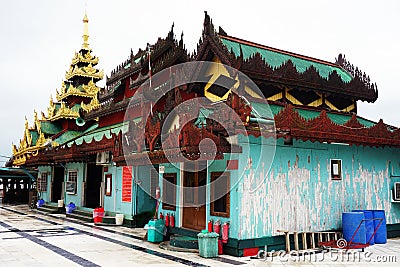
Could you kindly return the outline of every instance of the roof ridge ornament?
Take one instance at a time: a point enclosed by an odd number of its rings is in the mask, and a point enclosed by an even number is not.
[[[360,81],[368,90],[373,91],[374,91],[375,99],[373,102],[377,99],[378,95],[378,91],[376,83],[371,82],[370,78],[366,73],[361,71],[358,67],[356,67],[347,60],[346,61],[345,55],[340,53],[336,59],[336,64],[343,68],[343,69],[349,73],[356,79]]]

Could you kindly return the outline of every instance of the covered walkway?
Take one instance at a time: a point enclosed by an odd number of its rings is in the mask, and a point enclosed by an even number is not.
[[[4,203],[30,203],[34,195],[36,195],[36,184],[37,170],[29,170],[22,168],[2,167],[0,170],[0,201]]]

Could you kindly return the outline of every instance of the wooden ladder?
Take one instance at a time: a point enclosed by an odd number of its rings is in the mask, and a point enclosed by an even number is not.
[[[285,246],[286,252],[290,252],[291,248],[290,235],[293,235],[294,245],[294,250],[299,252],[302,251],[315,250],[320,249],[319,244],[321,242],[341,239],[343,235],[339,232],[332,231],[310,232],[304,232],[284,230],[277,230],[281,233],[284,233],[285,237]],[[299,235],[301,236],[302,246],[302,250],[300,250],[299,241]],[[316,245],[315,238],[317,236],[318,243]]]

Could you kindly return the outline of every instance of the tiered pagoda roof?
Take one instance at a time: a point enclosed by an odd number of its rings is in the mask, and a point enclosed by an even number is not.
[[[84,26],[83,43],[81,49],[75,53],[68,71],[66,72],[65,79],[62,83],[60,90],[56,90],[56,103],[51,96],[50,101],[47,111],[47,117],[42,111],[42,119],[38,120],[36,112],[34,118],[34,127],[29,128],[27,120],[25,126],[24,137],[20,142],[19,146],[13,145],[13,165],[17,166],[25,164],[26,160],[33,155],[37,155],[39,150],[43,149],[47,146],[58,146],[59,135],[66,136],[75,137],[77,132],[82,132],[84,127],[75,124],[75,120],[80,117],[79,110],[91,110],[98,105],[97,95],[100,89],[96,84],[104,75],[102,70],[95,68],[99,61],[98,57],[92,55],[92,50],[89,45],[88,40],[89,36],[88,31],[88,18],[86,12],[83,21]],[[67,134],[72,131],[75,135]]]

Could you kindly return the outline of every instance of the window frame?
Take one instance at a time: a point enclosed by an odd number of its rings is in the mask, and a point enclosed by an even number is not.
[[[76,195],[77,193],[78,174],[78,170],[68,170],[67,173],[66,187],[65,190],[67,194],[72,195]],[[70,178],[70,173],[76,173],[75,181],[71,181]],[[72,187],[72,191],[68,188],[71,187]]]
[[[38,191],[41,192],[47,192],[48,179],[49,173],[50,172],[41,172],[40,175],[40,177],[38,177],[37,188]],[[45,174],[45,179],[43,179],[43,177]]]
[[[210,201],[210,215],[213,216],[224,217],[229,218],[230,216],[230,173],[228,172],[211,172],[210,193],[210,197],[214,196],[214,191],[215,183],[212,182],[214,181],[221,176],[227,176],[227,187],[228,189],[226,194],[226,212],[215,211],[215,201]]]
[[[331,159],[330,162],[330,176],[331,180],[341,180],[343,179],[342,170],[342,160],[340,159]],[[337,164],[338,166],[337,173],[334,173],[334,165]]]
[[[105,196],[112,196],[112,174],[105,174]]]
[[[162,209],[165,210],[169,210],[176,211],[176,205],[177,198],[176,196],[177,192],[176,188],[177,182],[177,174],[175,173],[165,173],[163,174],[162,187]],[[173,188],[173,201],[175,204],[175,205],[165,203],[164,201],[165,195],[165,189],[167,185],[167,184],[166,181],[170,182],[172,181],[167,180],[167,178],[172,178],[173,180],[173,182],[172,182],[175,186]],[[170,185],[168,185],[168,186],[172,186]]]

